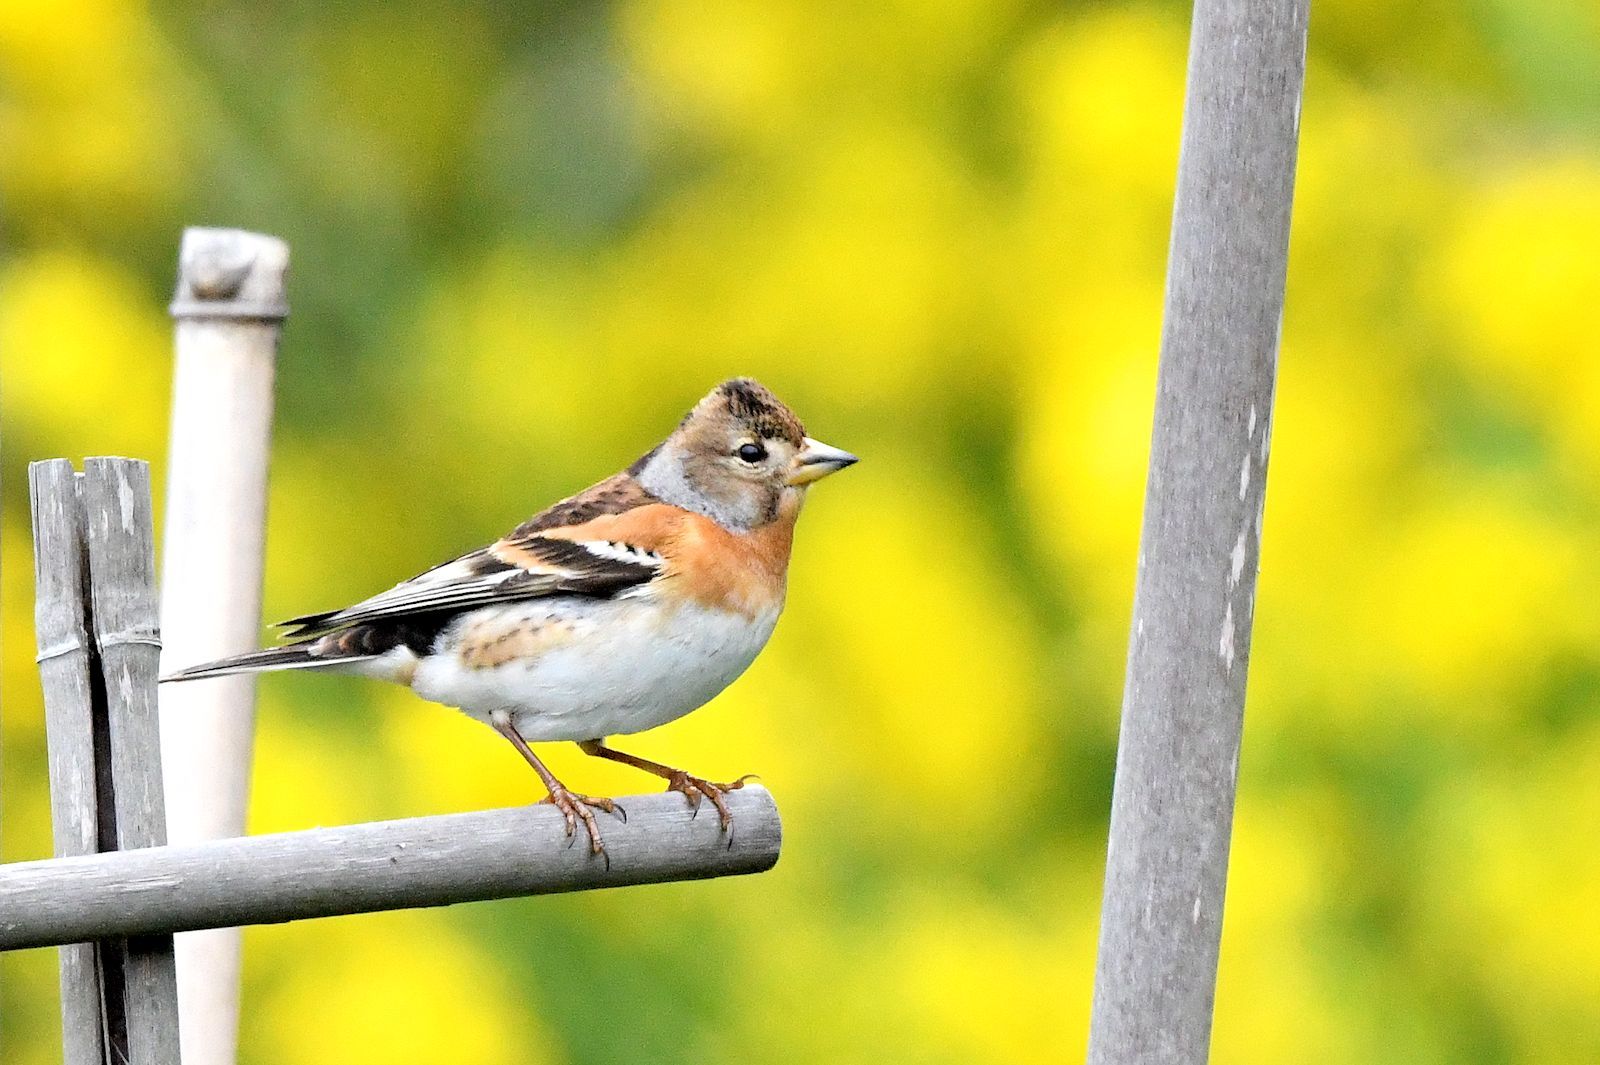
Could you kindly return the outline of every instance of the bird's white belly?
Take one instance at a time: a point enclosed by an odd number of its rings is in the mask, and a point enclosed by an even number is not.
[[[771,636],[778,611],[753,619],[734,613],[641,597],[607,601],[550,598],[487,608],[463,617],[443,633],[437,651],[418,662],[411,686],[425,698],[457,707],[482,720],[495,711],[511,712],[515,725],[527,740],[585,740],[641,731],[669,722],[703,705],[745,671]]]

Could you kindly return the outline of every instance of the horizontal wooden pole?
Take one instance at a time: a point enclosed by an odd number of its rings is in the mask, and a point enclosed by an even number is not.
[[[621,799],[629,820],[597,813],[610,862],[589,852],[582,825],[569,840],[560,812],[546,804],[0,865],[0,950],[59,945],[111,937],[165,933],[542,894],[753,873],[772,868],[780,853],[781,827],[776,804],[764,787],[748,786],[726,796],[734,818],[731,835],[723,832],[709,802],[693,818],[683,794],[658,793]]]

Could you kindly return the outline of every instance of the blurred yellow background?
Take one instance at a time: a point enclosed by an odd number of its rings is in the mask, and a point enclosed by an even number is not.
[[[4,580],[3,848],[10,861],[49,851],[24,469],[29,459],[111,453],[150,457],[164,482],[170,287],[183,224],[239,225],[285,236],[294,250],[269,516],[268,616],[339,606],[470,547],[637,456],[718,378],[750,372],[791,402],[817,435],[866,459],[815,493],[799,534],[787,618],[751,673],[708,707],[629,748],[719,778],[757,770],[782,802],[787,837],[782,863],[758,878],[325,921],[247,933],[244,1063],[1053,1063],[1082,1055],[1152,395],[1189,14],[1182,2],[741,2],[240,4],[9,0],[0,14]],[[1214,1038],[1215,1062],[1597,1062],[1600,1048],[1600,7],[1588,0],[1315,0],[1254,657]],[[281,675],[263,680],[252,828],[262,831],[527,802],[538,782],[491,731],[400,691],[345,678]],[[53,951],[0,958],[5,1065],[59,1061]],[[626,794],[649,781],[558,749],[554,768],[582,790]]]

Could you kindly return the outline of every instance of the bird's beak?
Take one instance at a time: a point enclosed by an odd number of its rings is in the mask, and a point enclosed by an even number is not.
[[[792,486],[801,486],[809,484],[858,462],[857,456],[814,439],[806,437],[801,449],[795,456],[786,482]]]

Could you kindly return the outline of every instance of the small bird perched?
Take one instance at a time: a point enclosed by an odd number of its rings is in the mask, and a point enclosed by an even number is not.
[[[180,670],[162,679],[172,682],[288,668],[354,673],[407,685],[426,699],[456,707],[497,729],[536,770],[571,834],[582,820],[594,854],[604,854],[602,838],[590,808],[619,813],[613,800],[571,792],[538,759],[529,742],[574,740],[585,753],[627,764],[664,778],[697,809],[703,796],[716,806],[724,832],[732,826],[723,792],[740,787],[745,778],[723,785],[608,747],[606,736],[639,732],[670,722],[703,705],[745,671],[768,641],[783,606],[794,525],[810,484],[857,461],[855,456],[810,438],[794,414],[760,383],[742,377],[722,383],[694,407],[669,437],[625,470],[542,511],[499,540],[341,610],[306,615],[284,622],[286,644]]]

